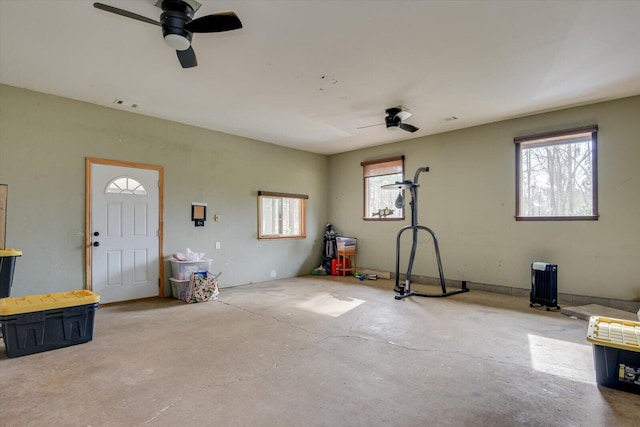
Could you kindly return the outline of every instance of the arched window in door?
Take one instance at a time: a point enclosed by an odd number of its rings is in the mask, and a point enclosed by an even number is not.
[[[135,179],[128,177],[119,177],[112,180],[107,186],[105,192],[108,194],[127,194],[144,196],[147,195],[147,191],[143,185]]]

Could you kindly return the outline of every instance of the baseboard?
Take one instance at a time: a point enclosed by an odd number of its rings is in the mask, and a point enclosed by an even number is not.
[[[363,274],[372,274],[377,276],[378,278],[383,279],[390,279],[391,277],[391,273],[387,271],[382,271],[370,269],[363,269],[358,271]]]
[[[558,304],[561,306],[580,306],[590,304],[597,304],[603,306],[636,313],[640,307],[640,301],[634,301],[605,298],[562,293],[558,293]],[[518,297],[529,298],[530,294],[530,289],[518,288],[506,286],[479,283],[470,281],[466,281],[466,287],[471,290],[475,290],[496,293]],[[412,283],[416,283],[439,286],[441,281],[437,278],[426,276],[412,275]],[[456,280],[445,279],[446,287],[457,288],[462,288],[462,281]],[[407,275],[401,274],[400,278],[403,282]],[[390,273],[390,278],[395,280],[395,273]]]

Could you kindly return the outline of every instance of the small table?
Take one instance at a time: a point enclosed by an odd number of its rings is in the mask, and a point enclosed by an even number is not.
[[[339,273],[342,272],[342,276],[345,276],[346,271],[352,274],[356,272],[357,260],[357,252],[355,248],[346,248],[344,249],[338,249],[337,253],[338,257],[338,263],[339,265],[337,269]],[[349,264],[349,267],[345,267],[347,260]]]

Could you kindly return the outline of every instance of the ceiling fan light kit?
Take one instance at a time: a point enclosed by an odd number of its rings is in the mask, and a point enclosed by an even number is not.
[[[191,44],[193,33],[206,33],[230,31],[242,28],[242,23],[234,12],[226,12],[208,15],[193,20],[194,12],[202,6],[194,0],[158,0],[156,6],[160,7],[163,11],[158,21],[124,10],[97,2],[93,4],[95,8],[129,18],[154,25],[161,26],[165,42],[176,51],[180,63],[183,68],[191,68],[197,66],[197,60]]]
[[[177,34],[167,34],[163,37],[168,46],[178,51],[185,51],[190,47],[191,43],[191,37],[189,37]]]
[[[401,120],[399,121],[403,121],[411,117],[412,113],[408,112],[410,111],[402,110],[404,111],[400,111],[395,115]]]

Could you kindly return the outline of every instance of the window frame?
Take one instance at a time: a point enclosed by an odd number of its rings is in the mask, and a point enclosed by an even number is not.
[[[597,163],[597,141],[598,125],[591,125],[582,127],[561,130],[519,137],[514,138],[515,150],[515,187],[516,192],[515,199],[516,208],[515,221],[583,221],[598,220],[599,216],[598,210]],[[521,215],[522,172],[521,170],[522,146],[540,144],[540,146],[557,144],[562,142],[553,142],[587,133],[591,133],[591,165],[592,211],[591,215],[543,216],[531,216]]]
[[[306,238],[306,202],[309,197],[308,195],[263,191],[258,191],[258,223],[257,236],[258,240],[297,240]],[[262,228],[263,206],[263,200],[266,198],[279,199],[295,199],[300,201],[300,210],[299,214],[300,228],[300,233],[295,235],[273,234],[264,234]]]
[[[365,161],[361,162],[363,183],[363,204],[362,202],[363,210],[362,220],[367,221],[405,221],[406,209],[403,207],[401,217],[395,217],[391,218],[387,217],[371,217],[367,215],[367,178],[371,178],[365,175],[368,166],[378,164],[398,161],[401,163],[402,171],[402,177],[401,181],[403,181],[405,176],[405,158],[404,154],[399,156],[389,157],[380,159]],[[402,190],[403,196],[404,198],[404,190]],[[373,175],[376,176],[384,176],[382,175]],[[383,190],[387,192],[391,190]]]

